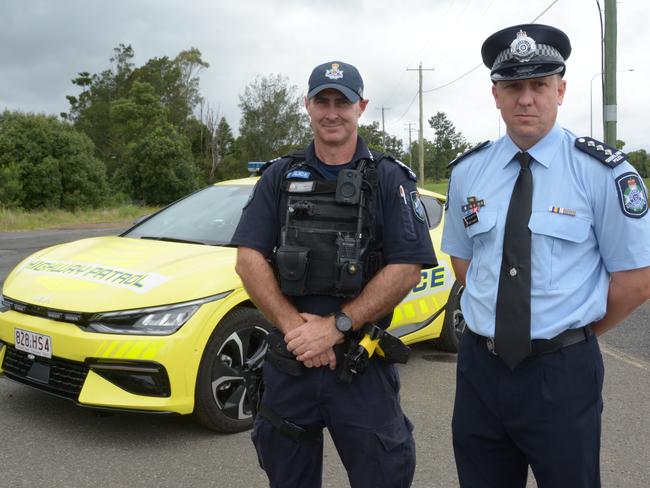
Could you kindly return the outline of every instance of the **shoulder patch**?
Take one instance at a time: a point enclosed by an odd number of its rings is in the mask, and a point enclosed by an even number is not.
[[[472,147],[468,149],[463,153],[460,154],[453,160],[448,164],[448,167],[452,167],[466,157],[473,153],[481,150],[489,145],[492,142],[488,140],[483,142],[479,143]]]
[[[640,218],[646,215],[648,211],[648,196],[644,185],[639,175],[633,172],[628,172],[616,178],[616,187],[622,212],[625,216],[635,218]]]
[[[580,137],[575,140],[575,147],[591,156],[607,166],[614,168],[623,162],[627,160],[627,156],[624,152],[606,144],[589,137]]]
[[[393,156],[389,154],[384,154],[381,160],[387,160],[400,166],[405,173],[406,173],[407,177],[413,181],[417,181],[417,175],[412,169],[402,162],[398,160]]]

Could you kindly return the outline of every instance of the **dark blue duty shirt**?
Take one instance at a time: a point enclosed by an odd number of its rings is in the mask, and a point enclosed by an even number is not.
[[[378,195],[375,238],[381,245],[384,264],[420,264],[424,268],[435,267],[437,263],[423,210],[418,211],[419,199],[415,183],[415,176],[410,169],[390,158],[383,158],[378,165]],[[284,178],[296,176],[284,176],[293,158],[278,158],[266,169],[255,187],[251,198],[243,209],[241,219],[231,241],[232,245],[247,247],[257,250],[268,258],[279,244],[283,209],[280,208],[282,195],[281,186]],[[354,157],[349,163],[341,165],[329,165],[322,162],[316,156],[313,141],[305,150],[305,162],[310,169],[330,181],[336,181],[339,170],[355,168],[362,159],[376,159],[359,136]],[[299,311],[325,316],[338,311],[347,299],[339,297],[319,295],[289,297]],[[311,173],[302,168],[304,174],[298,175],[306,180],[311,179]],[[380,325],[387,327],[390,322],[391,316],[382,320]]]

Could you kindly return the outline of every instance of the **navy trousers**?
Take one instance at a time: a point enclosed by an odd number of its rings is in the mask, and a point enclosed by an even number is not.
[[[461,340],[457,369],[457,388],[452,424],[454,450],[460,483],[462,488],[525,488],[529,464],[540,488],[589,488],[600,487],[600,474],[599,463],[603,383],[604,371],[602,358],[596,337],[592,335],[585,341],[546,355],[529,357],[512,371],[472,335],[464,334]]]
[[[374,358],[365,372],[355,378],[351,384],[336,383],[336,373],[325,367],[306,369],[302,376],[296,377],[280,372],[269,361],[265,362],[263,372],[265,388],[261,402],[286,420],[303,427],[321,426],[328,429],[347,472],[350,486],[354,488],[408,488],[411,484],[415,467],[415,447],[412,435],[412,425],[402,411],[399,400],[399,377],[395,366]],[[319,488],[322,481],[323,442],[311,440],[295,441],[273,427],[267,419],[258,414],[252,435],[261,468],[265,470],[272,488]]]

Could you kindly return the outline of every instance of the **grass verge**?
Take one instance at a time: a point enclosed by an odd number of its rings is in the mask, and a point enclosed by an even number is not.
[[[444,180],[439,182],[435,182],[429,181],[430,182],[425,182],[424,187],[425,189],[439,193],[443,195],[445,195],[447,190],[448,182],[447,180]]]
[[[157,207],[145,207],[133,205],[125,205],[119,207],[99,209],[92,209],[73,211],[57,210],[44,210],[34,211],[14,210],[0,208],[0,232],[4,232],[59,228],[79,228],[104,224],[117,226],[121,224],[127,226],[140,216],[147,215],[157,210]]]

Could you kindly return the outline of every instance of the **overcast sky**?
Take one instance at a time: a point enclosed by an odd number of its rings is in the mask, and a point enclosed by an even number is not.
[[[365,97],[371,99],[362,122],[381,121],[381,105],[389,109],[385,111],[386,131],[408,141],[408,122],[418,128],[417,71],[405,71],[421,64],[435,70],[424,72],[424,94],[425,138],[434,137],[425,120],[442,110],[471,143],[499,137],[504,130],[490,92],[489,70],[482,65],[458,81],[437,90],[481,63],[480,48],[486,37],[506,26],[530,22],[549,8],[536,22],[553,25],[567,32],[574,49],[567,64],[567,94],[559,116],[560,123],[580,136],[590,134],[590,101],[593,97],[593,137],[602,139],[600,78],[596,75],[601,71],[599,18],[596,0],[310,0],[178,0],[0,0],[0,108],[54,114],[69,110],[66,95],[79,93],[70,81],[80,71],[98,72],[108,68],[113,48],[120,43],[132,45],[138,67],[153,57],[175,57],[181,50],[197,47],[211,67],[201,73],[201,92],[208,102],[219,109],[236,131],[239,121],[238,96],[256,75],[283,74],[304,94],[311,69],[322,62],[338,59],[357,65],[365,80]],[[650,92],[647,80],[650,73],[650,4],[645,0],[623,0],[618,4],[618,138],[625,141],[627,151],[643,148],[650,151]]]

